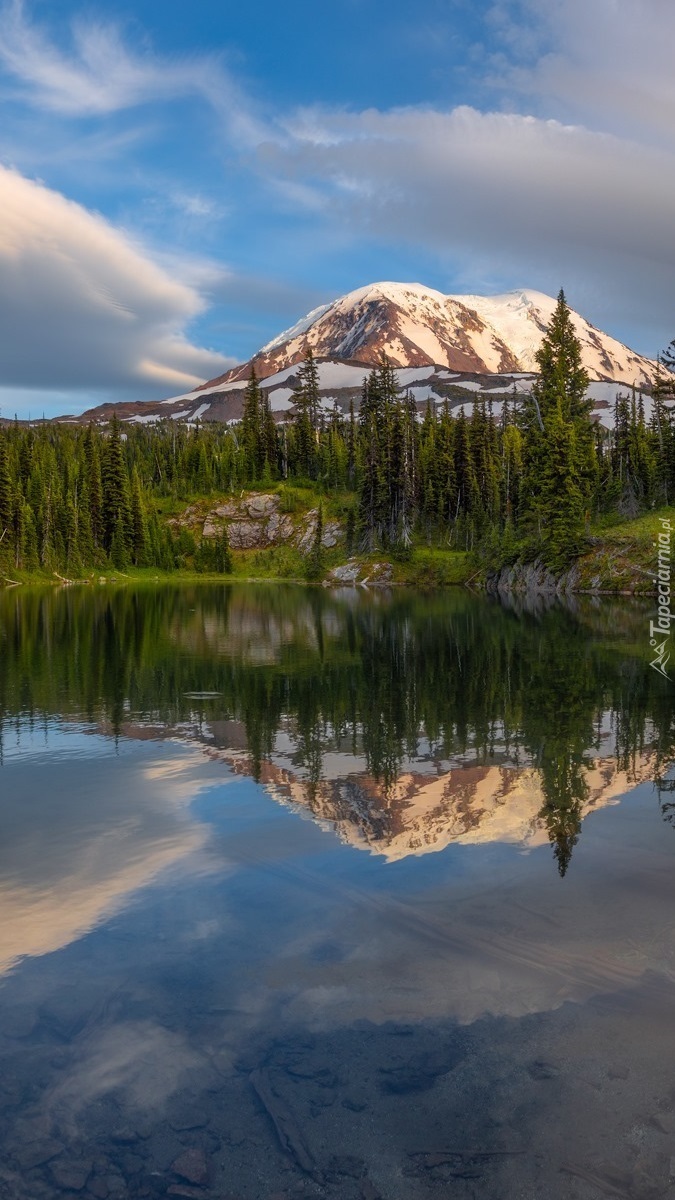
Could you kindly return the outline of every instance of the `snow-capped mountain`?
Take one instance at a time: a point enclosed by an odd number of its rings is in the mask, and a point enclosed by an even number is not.
[[[321,397],[326,409],[358,407],[364,377],[385,353],[395,367],[400,389],[410,391],[420,407],[448,402],[453,410],[471,411],[475,395],[482,392],[492,403],[497,417],[506,393],[529,391],[537,369],[535,356],[557,301],[533,290],[514,291],[497,297],[449,296],[417,284],[377,283],[352,292],[314,311],[262,348],[251,360],[187,393],[165,401],[103,405],[71,420],[107,422],[114,408],[122,421],[151,424],[167,418],[183,421],[235,421],[241,418],[243,393],[253,365],[279,420],[294,407],[299,367],[311,346],[318,366]],[[640,388],[652,382],[657,365],[596,328],[577,313],[571,314],[582,348],[583,361],[592,381],[589,388],[596,419],[611,427],[616,394],[636,384]],[[647,395],[644,409],[649,420],[651,400]]]
[[[310,347],[316,357],[376,365],[383,352],[395,366],[416,367],[432,365],[463,373],[537,372],[536,354],[557,302],[547,295],[529,289],[492,297],[447,295],[418,284],[383,282],[363,287],[313,311],[262,348],[251,360],[203,387],[247,379],[252,362],[262,380],[302,361]],[[574,312],[573,322],[582,347],[583,362],[592,379],[642,385],[653,377],[654,363],[602,332]]]

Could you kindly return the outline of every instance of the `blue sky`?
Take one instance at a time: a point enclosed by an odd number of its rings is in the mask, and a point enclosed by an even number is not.
[[[675,335],[675,242],[671,207],[675,186],[675,88],[669,50],[675,39],[675,9],[670,0],[422,0],[344,0],[326,7],[304,0],[235,4],[207,0],[124,3],[6,0],[0,8],[0,398],[3,415],[80,410],[104,399],[138,399],[173,395],[243,359],[315,305],[376,279],[412,280],[449,292],[496,292],[527,285],[554,294],[564,284],[571,304],[599,326],[653,356]]]

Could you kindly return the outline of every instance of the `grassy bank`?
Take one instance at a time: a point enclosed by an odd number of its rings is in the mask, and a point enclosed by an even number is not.
[[[665,507],[629,521],[606,517],[593,525],[587,550],[577,562],[578,590],[590,592],[648,594],[654,591],[653,575],[656,565],[655,543],[667,520],[675,527],[675,507]],[[67,577],[62,573],[44,571],[22,572],[6,567],[0,579],[0,586],[81,583],[94,586],[115,584],[210,583],[226,580],[308,582],[308,557],[294,544],[287,542],[262,548],[232,551],[232,574],[225,575],[197,572],[187,565],[168,572],[152,568],[88,567]],[[377,579],[384,572],[382,580],[399,586],[440,587],[471,584],[478,588],[485,582],[486,571],[478,555],[419,543],[411,547],[409,554],[389,556],[383,551],[372,555],[348,554],[343,540],[322,554],[322,576],[313,582],[329,579],[331,571],[348,563],[358,569],[357,582]],[[298,528],[321,503],[326,518],[337,522],[345,529],[347,513],[355,500],[348,492],[326,496],[312,486],[280,485],[256,490],[279,496],[279,510],[291,518]],[[218,501],[206,497],[194,499],[189,507],[198,523]],[[187,503],[172,500],[161,507],[164,520],[178,520],[185,511]]]
[[[658,535],[664,531],[663,521],[669,522],[675,532],[675,507],[661,508],[632,520],[623,521],[608,519],[597,523],[592,531],[590,548],[579,560],[580,587],[585,590],[604,592],[631,592],[635,594],[648,594],[655,591],[654,573],[657,568],[657,549]]]
[[[278,581],[308,583],[306,558],[292,547],[271,547],[263,550],[232,551],[233,571],[226,575],[199,573],[182,567],[173,571],[160,571],[155,568],[130,568],[124,572],[111,568],[81,571],[68,577],[55,573],[14,571],[0,579],[0,586],[85,584],[95,586],[105,585],[191,583]],[[360,578],[372,578],[373,570],[384,563],[391,564],[391,583],[398,586],[434,587],[465,584],[476,573],[476,566],[469,554],[423,547],[414,550],[404,561],[392,561],[382,554],[347,556],[339,550],[325,553],[324,579],[332,569],[348,562],[360,565]]]

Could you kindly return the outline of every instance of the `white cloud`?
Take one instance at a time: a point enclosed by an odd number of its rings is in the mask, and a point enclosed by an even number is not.
[[[673,146],[675,135],[675,77],[671,52],[675,38],[675,7],[670,0],[547,0],[509,0],[494,6],[492,16],[500,32],[505,52],[501,61],[501,82],[550,106],[552,100],[587,124],[616,132],[628,132]]]
[[[369,242],[431,255],[447,272],[447,288],[479,291],[526,285],[552,293],[564,284],[571,302],[595,322],[652,355],[672,337],[675,314],[675,259],[670,198],[675,184],[675,90],[670,53],[675,34],[675,6],[667,0],[495,0],[489,15],[502,52],[488,63],[474,47],[471,69],[490,71],[504,108],[527,107],[532,114],[480,111],[469,107],[353,111],[310,108],[265,126],[217,57],[163,59],[144,44],[131,49],[115,26],[82,20],[58,38],[30,18],[22,0],[8,0],[0,11],[0,66],[5,94],[23,101],[17,123],[3,132],[4,145],[26,174],[62,164],[79,176],[86,160],[89,185],[100,160],[126,155],[139,130],[121,131],[106,117],[150,102],[197,96],[217,113],[228,142],[236,180],[250,167],[252,145],[274,218],[291,216],[299,257],[341,244],[346,252]],[[235,275],[211,263],[149,254],[129,236],[63,196],[0,168],[0,347],[5,385],[139,396],[180,391],[223,371],[231,360],[191,345],[185,331],[207,301],[282,314],[287,325],[306,305],[260,278]],[[165,182],[147,209],[183,244],[231,215],[231,203],[193,178]],[[74,128],[87,136],[68,143]]]
[[[119,390],[138,397],[192,386],[225,370],[234,360],[191,344],[186,335],[187,325],[204,309],[204,302],[195,287],[172,276],[125,233],[60,194],[0,166],[0,269],[4,283],[0,292],[0,356],[3,384],[29,388]]]
[[[672,197],[675,186],[675,154],[579,126],[513,114],[479,112],[466,106],[446,112],[416,109],[359,112],[311,110],[286,123],[287,140],[275,150],[268,144],[260,150],[265,169],[321,188],[327,213],[362,236],[426,247],[453,269],[467,263],[470,274],[554,291],[564,283],[572,301],[597,323],[635,322],[636,312],[652,332],[672,316],[675,298],[675,244],[672,238]],[[659,346],[644,345],[652,354]]]
[[[205,93],[214,86],[222,86],[222,73],[215,60],[185,61],[165,61],[148,52],[140,56],[132,54],[125,46],[117,29],[111,24],[80,21],[73,26],[73,46],[70,55],[59,49],[40,28],[27,19],[23,0],[12,0],[2,11],[0,23],[0,62],[6,71],[19,82],[21,96],[37,106],[64,114],[80,116],[105,114],[135,106],[152,99],[163,99],[196,92]]]
[[[110,22],[78,19],[71,25],[72,45],[66,50],[56,43],[47,30],[28,18],[24,0],[8,0],[0,10],[0,71],[11,84],[4,83],[4,94],[44,113],[63,118],[103,117],[148,103],[196,96],[214,110],[232,142],[241,146],[253,144],[264,135],[264,128],[254,113],[252,105],[216,55],[203,55],[163,58],[144,45],[139,53],[128,48],[118,27]]]

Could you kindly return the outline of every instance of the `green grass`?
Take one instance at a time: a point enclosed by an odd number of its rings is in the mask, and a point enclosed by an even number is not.
[[[631,520],[605,524],[602,520],[594,525],[591,536],[594,542],[578,563],[581,587],[586,590],[614,592],[629,592],[633,594],[649,594],[655,590],[653,575],[657,565],[657,556],[654,544],[663,530],[662,520],[669,520],[675,530],[675,508],[664,507]]]
[[[475,562],[469,553],[434,547],[420,546],[413,548],[410,560],[400,562],[394,561],[394,578],[396,582],[423,587],[434,587],[465,584],[476,571]]]
[[[578,562],[581,590],[647,594],[654,590],[653,572],[657,563],[654,543],[663,528],[661,520],[670,520],[675,529],[675,507],[664,507],[629,521],[618,521],[609,516],[600,518],[591,530],[592,544]],[[264,549],[232,552],[233,570],[231,575],[201,574],[188,568],[168,572],[150,568],[130,568],[122,572],[111,567],[86,569],[73,577],[72,582],[117,583],[222,582],[226,580],[307,580],[307,560],[294,545],[284,544]],[[369,555],[347,554],[343,544],[324,554],[325,574],[333,567],[352,559],[363,564],[363,576],[373,563],[392,562],[394,583],[401,586],[442,587],[467,584],[475,578],[477,587],[484,573],[474,555],[444,547],[414,546],[408,556],[391,555],[384,551]],[[294,481],[292,485],[281,483],[249,490],[279,494],[281,511],[299,519],[323,502],[325,518],[344,521],[346,513],[356,500],[350,492],[325,494],[314,484]],[[226,498],[212,496],[178,500],[169,496],[155,501],[164,519],[181,514],[190,505],[203,514]],[[0,587],[11,583],[59,585],[68,572],[24,572],[5,567],[0,574]]]
[[[303,578],[306,560],[302,554],[293,546],[281,545],[263,549],[232,552],[233,564],[232,578],[241,579],[272,579],[299,580]]]
[[[630,520],[615,521],[610,518],[602,519],[593,526],[592,533],[611,543],[635,542],[641,544],[652,544],[663,529],[661,520],[669,520],[675,530],[675,507],[663,507]]]

